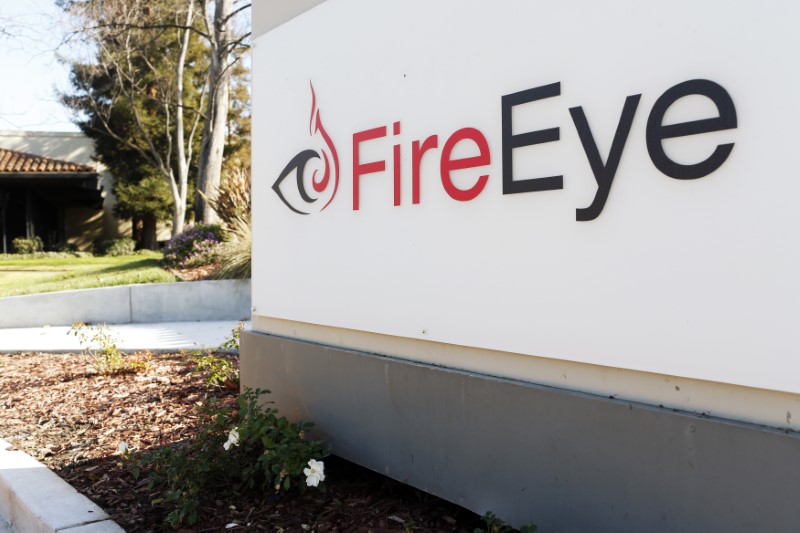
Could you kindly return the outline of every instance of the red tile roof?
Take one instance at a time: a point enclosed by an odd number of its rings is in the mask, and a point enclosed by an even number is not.
[[[0,148],[0,173],[93,173],[97,171],[93,167],[26,153]]]

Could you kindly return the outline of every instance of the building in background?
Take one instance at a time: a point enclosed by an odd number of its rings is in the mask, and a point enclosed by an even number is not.
[[[73,245],[83,251],[89,251],[97,239],[131,236],[131,222],[115,218],[113,211],[115,200],[112,190],[112,178],[103,165],[94,160],[93,141],[79,132],[38,132],[0,131],[0,229],[2,233],[0,251],[11,252],[13,238],[39,236],[48,249],[63,245]],[[164,230],[158,236],[164,239]]]

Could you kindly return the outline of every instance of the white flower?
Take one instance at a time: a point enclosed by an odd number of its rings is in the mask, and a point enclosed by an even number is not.
[[[239,435],[238,428],[235,428],[230,431],[227,441],[222,445],[226,451],[230,449],[231,446],[238,446],[239,440]]]
[[[123,441],[119,443],[117,448],[116,453],[122,455],[126,454],[129,450],[130,449],[127,443]]]
[[[306,480],[307,486],[312,486],[316,487],[320,482],[325,480],[324,469],[324,462],[312,459],[308,462],[309,468],[304,469],[303,471],[306,476]]]

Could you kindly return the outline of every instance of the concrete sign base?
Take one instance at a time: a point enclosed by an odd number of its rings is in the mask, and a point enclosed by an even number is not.
[[[480,513],[491,511],[516,527],[534,521],[542,531],[665,531],[788,531],[797,529],[796,503],[800,488],[800,436],[758,426],[708,418],[687,413],[417,363],[259,333],[242,332],[241,371],[244,386],[270,389],[279,410],[291,419],[313,420],[319,434],[331,445],[333,453]]]

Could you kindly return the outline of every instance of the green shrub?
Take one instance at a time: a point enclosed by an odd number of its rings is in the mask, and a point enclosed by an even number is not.
[[[126,237],[120,238],[106,239],[95,241],[94,246],[94,254],[98,256],[117,256],[132,255],[135,250],[136,243],[133,239]]]
[[[155,493],[154,504],[162,504],[171,510],[165,521],[172,527],[196,523],[202,497],[214,488],[223,487],[242,496],[266,490],[282,491],[305,490],[307,485],[324,490],[324,475],[314,477],[304,471],[318,468],[321,475],[324,465],[315,461],[326,455],[320,442],[306,439],[306,433],[313,425],[306,422],[293,423],[278,414],[276,409],[260,405],[260,396],[266,392],[247,390],[239,396],[236,410],[224,406],[212,399],[199,408],[199,433],[194,440],[180,442],[168,447],[130,454],[130,468],[135,479],[146,475],[149,489]]]
[[[217,262],[220,257],[220,244],[222,240],[222,231],[219,225],[199,225],[187,227],[184,232],[170,240],[164,248],[163,265],[170,268],[191,268],[209,265]]]
[[[12,246],[16,254],[32,254],[42,252],[44,249],[43,241],[39,236],[35,236],[30,239],[22,237],[15,238],[12,242]]]
[[[0,254],[0,261],[11,260],[16,261],[22,259],[24,260],[29,259],[59,259],[82,258],[91,257],[93,254],[86,252],[35,252],[37,253],[23,254]]]
[[[78,252],[78,247],[75,243],[65,242],[60,242],[52,245],[48,246],[48,252],[61,253]]]

